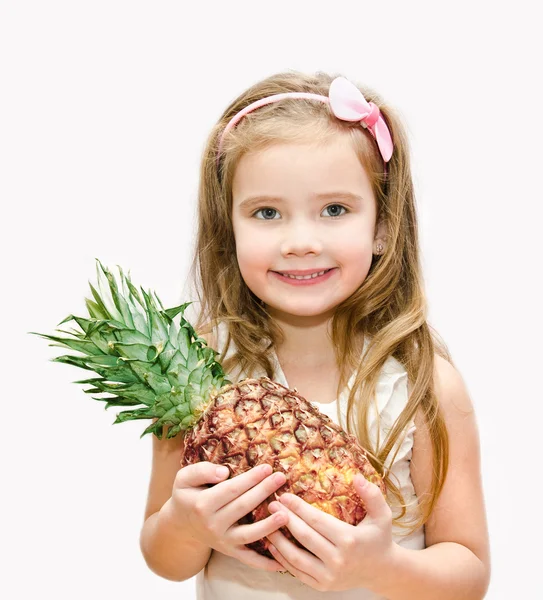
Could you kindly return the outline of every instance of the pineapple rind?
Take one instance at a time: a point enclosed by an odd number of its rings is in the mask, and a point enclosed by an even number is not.
[[[251,523],[269,517],[268,504],[286,492],[294,493],[308,503],[352,525],[358,524],[366,514],[365,508],[354,487],[354,476],[359,473],[380,487],[382,494],[386,491],[382,480],[354,436],[347,434],[327,416],[297,393],[266,377],[244,379],[236,384],[230,384],[210,395],[210,402],[201,419],[185,436],[182,461],[183,466],[204,460],[227,466],[234,477],[260,464],[269,463],[274,470],[285,473],[287,481],[280,489],[239,521],[240,524]],[[261,554],[270,557],[267,540],[263,539],[247,545]],[[300,545],[287,528],[282,528],[283,534],[296,544]]]

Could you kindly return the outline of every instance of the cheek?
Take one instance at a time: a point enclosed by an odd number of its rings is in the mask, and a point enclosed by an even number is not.
[[[271,262],[273,255],[273,251],[266,247],[262,240],[256,244],[254,238],[250,239],[245,236],[239,236],[236,240],[236,254],[240,271],[245,278],[254,277],[257,273],[261,274],[272,266]]]
[[[342,238],[337,243],[333,253],[337,258],[338,262],[342,263],[346,267],[351,267],[369,262],[371,265],[373,245],[371,238],[361,235]]]

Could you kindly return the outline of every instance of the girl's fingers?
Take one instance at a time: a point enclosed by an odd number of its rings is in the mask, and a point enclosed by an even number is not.
[[[309,551],[326,563],[332,561],[335,554],[335,545],[316,531],[294,512],[290,511],[279,502],[272,502],[267,509],[275,516],[284,513],[288,516],[288,528],[294,537]]]
[[[270,465],[265,464],[253,468],[246,472],[224,481],[210,489],[206,492],[211,500],[213,510],[217,511],[223,507],[226,506],[249,490],[257,485],[272,473],[272,469]],[[250,510],[255,507],[251,507]]]
[[[201,462],[185,466],[178,471],[175,482],[175,486],[177,490],[199,488],[204,489],[207,484],[215,484],[224,479],[229,473],[222,477],[216,474],[218,465],[206,461]]]
[[[235,499],[218,511],[218,516],[226,523],[230,525],[234,523],[252,511],[284,485],[286,478],[283,473],[276,472],[258,483],[252,488],[248,490],[241,496]]]
[[[245,545],[262,539],[276,531],[287,524],[288,520],[288,515],[284,512],[281,514],[276,514],[251,524],[243,525],[235,525],[231,528],[232,534],[232,541],[234,544]]]
[[[251,567],[272,572],[285,571],[285,569],[281,564],[274,560],[261,555],[251,549],[240,547],[233,555],[233,557],[239,560],[243,563]]]

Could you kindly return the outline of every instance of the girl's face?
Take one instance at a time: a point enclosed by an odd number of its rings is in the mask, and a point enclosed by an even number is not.
[[[339,140],[324,147],[309,144],[277,144],[265,150],[243,156],[234,173],[232,215],[237,258],[242,277],[252,292],[267,305],[270,314],[303,317],[331,316],[335,307],[347,298],[362,284],[371,266],[376,218],[376,201],[367,176],[348,140]],[[314,273],[330,269],[328,273],[305,286],[278,273],[299,270]]]

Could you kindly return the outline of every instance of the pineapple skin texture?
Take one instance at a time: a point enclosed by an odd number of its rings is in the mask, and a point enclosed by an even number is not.
[[[356,525],[366,516],[366,510],[353,485],[354,476],[359,473],[376,485],[386,494],[385,485],[354,436],[350,435],[299,394],[266,377],[245,379],[236,384],[229,384],[212,393],[209,404],[195,427],[186,433],[181,465],[185,466],[202,461],[228,466],[231,478],[265,462],[271,466],[274,472],[279,471],[286,475],[286,483],[257,507],[237,523],[241,524],[252,523],[269,517],[268,504],[286,492],[294,494],[310,504],[351,525]],[[273,558],[268,549],[269,541],[265,538],[246,545],[262,555]],[[296,545],[305,549],[284,526],[280,531]]]

